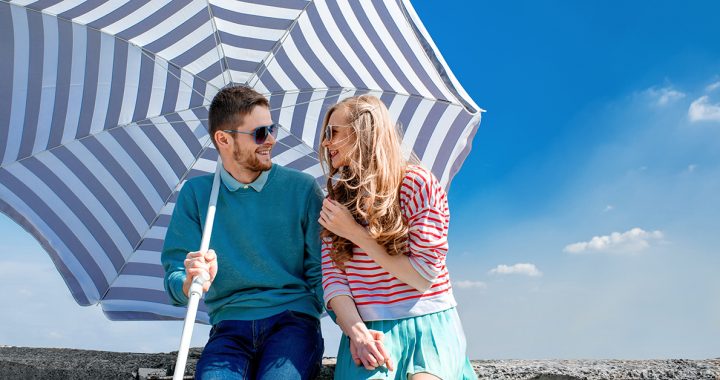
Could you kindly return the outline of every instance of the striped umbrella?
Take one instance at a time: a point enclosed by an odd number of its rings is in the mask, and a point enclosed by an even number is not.
[[[206,130],[208,106],[215,93],[228,84],[248,84],[269,98],[273,119],[283,125],[274,153],[274,162],[307,172],[324,183],[317,154],[319,126],[326,107],[346,97],[368,92],[381,98],[404,129],[404,148],[413,150],[447,187],[468,154],[480,120],[481,111],[455,79],[407,0],[340,1],[330,0],[196,0],[112,1],[2,0],[0,10],[0,209],[35,237],[50,256],[79,305],[100,304],[107,317],[114,320],[182,319],[186,310],[170,305],[163,288],[163,270],[158,259],[178,190],[188,178],[213,172],[217,156]],[[208,322],[206,310],[201,304],[197,321]]]

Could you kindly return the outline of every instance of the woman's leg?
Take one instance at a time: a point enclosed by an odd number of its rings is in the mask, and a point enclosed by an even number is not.
[[[443,380],[438,377],[434,375],[424,372],[419,373],[413,374],[409,376],[408,380]]]
[[[410,336],[414,339],[411,362],[409,366],[411,369],[409,378],[414,380],[423,379],[441,379],[445,380],[468,379],[478,379],[467,357],[465,336],[456,310],[452,308],[444,311],[424,315],[406,320]]]

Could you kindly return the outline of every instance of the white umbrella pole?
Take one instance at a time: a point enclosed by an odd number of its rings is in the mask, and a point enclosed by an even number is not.
[[[209,274],[204,272],[203,274],[194,278],[189,291],[189,298],[187,314],[184,323],[180,346],[173,376],[173,380],[181,380],[184,376],[187,358],[199,301],[202,296],[203,290],[203,283],[209,279]],[[219,157],[214,177],[203,234],[199,251],[206,252],[209,248],[210,239],[212,231],[220,182],[220,170],[222,163]]]

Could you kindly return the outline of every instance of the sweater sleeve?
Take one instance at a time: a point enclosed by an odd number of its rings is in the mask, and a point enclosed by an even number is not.
[[[192,188],[186,183],[179,193],[170,223],[168,227],[161,256],[161,261],[165,272],[164,281],[165,289],[174,305],[178,306],[187,305],[188,298],[181,289],[186,276],[184,261],[188,253],[197,250],[200,245],[202,229],[195,195]]]
[[[329,302],[335,297],[345,295],[352,297],[346,273],[341,269],[337,267],[331,258],[330,254],[333,248],[331,238],[324,238],[322,242],[322,284],[324,292],[324,301],[326,309],[330,312]]]
[[[404,213],[408,221],[409,231],[408,241],[410,262],[416,271],[428,281],[433,282],[445,268],[448,245],[447,237],[449,222],[449,212],[446,193],[438,181],[429,171],[419,168],[409,170],[403,182],[401,190],[401,201]]]
[[[323,194],[317,183],[313,180],[312,182],[313,186],[309,196],[307,205],[304,236],[305,242],[304,274],[307,282],[317,301],[317,305],[320,310],[323,303],[322,275],[321,266],[320,228],[318,220],[320,210],[322,206]]]

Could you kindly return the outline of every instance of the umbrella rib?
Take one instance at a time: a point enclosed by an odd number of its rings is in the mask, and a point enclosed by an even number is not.
[[[422,47],[422,51],[425,56],[433,65],[435,74],[437,75],[448,91],[455,99],[453,99],[464,107],[469,114],[474,115],[484,111],[476,105],[471,99],[469,103],[460,94],[455,85],[447,74],[443,74],[442,72],[448,72],[453,75],[450,70],[441,60],[444,60],[438,50],[437,54],[440,55],[440,59],[436,57],[431,57],[427,49],[433,50],[433,54],[436,53],[431,45],[426,47],[426,45],[434,44],[433,42],[425,43],[421,40],[419,27],[414,23],[413,18],[409,13],[409,11],[403,1],[398,1],[398,5],[402,12],[405,19],[411,27],[413,35],[418,44]],[[469,112],[466,108],[473,108],[475,112]]]
[[[330,95],[332,96],[327,96],[320,98],[307,101],[303,102],[296,102],[290,105],[278,107],[279,108],[270,109],[270,111],[274,111],[292,107],[299,105],[308,104],[319,101],[331,98],[338,95]],[[327,91],[331,89],[314,89],[316,90],[298,91],[298,93],[311,92]],[[272,96],[274,94],[282,94],[293,93],[290,91],[286,92],[269,93],[269,96]],[[353,91],[352,89],[341,89],[341,94]]]
[[[453,102],[449,100],[429,97],[423,95],[406,93],[388,90],[356,87],[350,87],[339,86],[335,87],[320,87],[308,89],[295,89],[283,91],[279,91],[262,94],[268,96],[279,94],[303,93],[310,92],[326,91],[337,90],[345,92],[352,91],[357,91],[380,92],[386,94],[397,95],[412,98],[417,98],[423,100],[460,106],[461,102]],[[296,103],[300,105],[304,103]]]
[[[169,60],[135,43],[97,28],[46,12],[42,9],[22,8],[28,11],[50,16],[73,25],[79,25],[88,31],[92,30],[139,49],[140,53],[157,65],[162,61],[167,65],[163,70],[190,88],[192,93],[200,95],[206,102],[211,100],[193,86],[196,79],[211,89],[220,90],[216,85]],[[304,89],[294,89],[286,91],[269,92],[268,96],[297,93],[318,93],[339,90],[339,93],[272,109],[271,112],[324,100],[354,91],[377,91],[381,93],[420,99],[437,103],[445,103],[462,108],[470,114],[482,113],[481,108],[472,113],[465,107],[466,101],[451,84],[449,86],[442,73],[437,73],[454,100],[436,99],[416,94],[414,95],[379,89],[344,87],[335,87]],[[52,152],[58,148],[63,148],[75,142],[82,142],[89,138],[96,138],[105,132],[109,133],[119,128],[138,127],[151,127],[166,124],[170,125],[197,122],[207,125],[207,119],[194,118],[178,121],[163,121],[153,122],[153,119],[165,118],[170,115],[209,107],[208,103],[198,106],[178,110],[155,116],[147,116],[143,119],[103,129],[79,138],[72,139],[51,148],[39,151],[18,160],[0,166],[0,169],[4,169],[15,163],[22,165],[25,160],[46,152]],[[161,215],[160,211],[168,205],[182,183],[186,181],[195,166],[209,149],[213,141],[209,135],[202,138],[206,141],[200,143],[200,148],[185,172],[181,174],[176,186],[164,201],[163,205],[154,217],[118,271],[118,276],[113,279],[96,304],[101,304],[128,264]],[[253,83],[253,87],[260,82],[260,77],[269,70],[269,66],[299,23],[299,18],[304,16],[315,0],[309,0],[302,10],[250,75],[245,84]],[[224,51],[220,33],[214,16],[210,1],[206,0],[207,8],[210,20],[221,72],[225,85],[232,83],[232,74],[229,63],[229,58]],[[291,150],[313,159],[312,154],[317,153],[311,143],[309,144],[286,128],[280,127],[289,135],[282,140],[289,138],[297,142],[297,145],[291,146],[279,140],[277,142]],[[191,83],[171,71],[167,67],[175,67],[182,73],[189,75]],[[423,51],[430,61],[437,64],[437,60],[430,57],[428,51]],[[412,24],[406,8],[401,6],[406,18]],[[300,149],[300,144],[310,150],[310,154]],[[0,0],[0,2],[18,6],[8,0]],[[420,41],[420,36],[415,32],[414,37]],[[321,159],[315,159],[321,163]]]
[[[286,147],[290,150],[297,152],[307,157],[310,157],[306,153],[297,148],[297,144],[296,146],[291,146],[279,140],[276,140],[276,142]],[[301,143],[303,145],[308,146],[304,142],[296,137],[294,138]],[[311,149],[313,152],[315,151]]]
[[[305,6],[295,19],[294,19],[292,24],[288,28],[282,37],[277,41],[273,47],[267,54],[265,58],[261,61],[261,65],[258,65],[258,69],[249,77],[245,83],[250,86],[254,88],[261,75],[267,70],[268,66],[274,59],[278,50],[282,47],[283,42],[289,37],[291,32],[295,27],[298,23],[299,18],[303,16],[306,13],[309,6],[315,2],[312,0],[307,2]],[[255,83],[251,84],[254,79]],[[269,60],[266,62],[264,61]]]
[[[144,118],[136,121],[132,121],[128,123],[124,124],[120,124],[116,127],[110,128],[106,130],[110,130],[121,127],[128,127],[134,125],[132,124],[140,125],[140,123],[147,121],[151,121],[155,118],[165,117],[169,115],[175,114],[179,114],[183,112],[209,107],[209,104],[204,104],[195,107],[187,108],[154,116]],[[162,122],[159,124],[176,123],[180,123],[178,122]],[[195,120],[206,120],[204,119],[192,119]]]
[[[222,46],[222,42],[220,37],[219,30],[215,21],[215,18],[212,11],[211,5],[209,0],[206,0],[209,17],[213,31],[213,35],[215,40],[216,46],[219,51],[221,68],[221,73],[225,82],[225,86],[232,82],[232,74],[229,69],[229,62],[227,61],[227,57]],[[226,80],[225,74],[226,70],[229,80]]]
[[[275,58],[277,52],[298,23],[299,18],[303,16],[307,11],[308,7],[313,4],[316,0],[310,0],[296,18],[282,37],[278,41],[268,53],[266,57],[261,62],[265,64],[259,66],[258,70],[252,74],[250,78],[245,83],[254,88],[260,78],[267,70],[269,65]],[[359,88],[353,88],[358,90],[379,91],[391,94],[400,95],[438,102],[463,105],[464,109],[464,102],[452,91],[450,91],[454,98],[454,102],[450,100],[431,98],[417,94],[402,93],[394,91],[389,91],[381,89],[374,90],[367,88],[363,89]],[[405,14],[406,19],[410,20],[407,14],[407,9],[401,6],[402,9]],[[434,62],[428,55],[424,50],[424,53],[429,60]],[[416,39],[420,42],[417,35],[413,33]],[[480,111],[479,109],[474,112],[468,112],[474,114]],[[349,87],[339,87],[337,88],[344,89]],[[327,90],[334,89],[328,86]],[[316,88],[310,91],[318,90],[320,88]],[[298,89],[298,92],[305,92],[303,91]],[[446,86],[448,85],[443,81]]]
[[[97,302],[96,305],[100,304],[105,298],[115,282],[119,279],[120,275],[129,262],[132,257],[136,252],[155,223],[160,216],[159,212],[150,223],[147,229],[133,248],[131,253],[118,271],[118,275],[109,285]],[[199,160],[211,143],[209,135],[206,142],[205,142],[186,172],[182,175],[177,184],[183,183],[191,171],[194,166]],[[277,142],[295,151],[307,156],[306,154],[295,147],[290,146],[278,140]],[[175,188],[164,201],[163,206],[164,207],[168,204],[170,199],[177,190]],[[282,128],[303,145],[308,146],[302,140],[291,134],[284,128]],[[314,151],[311,147],[310,149]]]
[[[179,121],[166,121],[162,122],[156,121],[151,121],[152,125],[156,126],[161,125],[169,125],[185,123],[187,122],[186,120],[183,120]],[[198,118],[198,119],[187,120],[192,121],[207,122],[209,120],[207,119],[202,119]],[[150,125],[148,124],[137,124],[139,127],[148,126]],[[125,125],[128,126],[130,125]]]
[[[44,11],[25,7],[21,7],[16,4],[12,3],[8,0],[0,0],[0,2],[7,3],[12,6],[16,6],[24,9],[28,11],[34,12],[50,16],[63,21],[86,28],[111,37],[119,41],[125,42],[129,45],[134,46],[140,49],[141,53],[154,61],[158,58],[158,57],[169,64],[188,74],[195,78],[199,79],[215,89],[219,91],[219,88],[213,85],[207,80],[198,76],[182,67],[179,66],[171,61],[156,55],[142,46],[120,37],[119,36],[110,34],[86,24],[81,24],[69,19],[58,16],[60,15],[43,12]],[[194,89],[194,87],[185,82],[179,77],[168,70],[168,73],[174,76],[183,83],[187,85],[195,92],[206,100],[205,95]]]
[[[140,123],[151,120],[155,118],[183,112],[205,107],[208,105],[202,105],[165,114],[143,119],[138,121],[134,121],[130,123],[118,125],[114,127],[102,130],[77,139],[74,139],[46,150],[39,151],[31,155],[15,161],[0,165],[0,168],[5,168],[12,164],[19,163],[25,160],[36,156],[41,153],[51,151],[63,147],[69,143],[83,140],[107,132],[120,128],[125,128],[134,125],[141,127]],[[273,92],[263,95],[271,96],[276,94],[297,93],[338,90],[344,93],[357,90],[378,91],[383,90],[362,89],[339,87],[332,88],[320,88],[309,90],[296,90],[277,92]],[[401,93],[390,91],[383,91],[383,92],[396,95],[443,103],[456,104],[446,100],[428,98],[421,95],[414,95]],[[270,111],[287,108],[302,104],[308,104],[317,101],[324,100],[336,95],[334,95],[295,104],[274,109]],[[152,123],[155,124],[171,124],[186,122],[188,121],[168,122]],[[309,148],[313,148],[303,141],[298,139],[300,141]],[[193,119],[199,121],[204,121],[207,119]],[[460,106],[467,111],[465,107]]]
[[[155,61],[158,57],[168,64],[190,75],[194,78],[196,78],[202,81],[207,85],[219,91],[220,89],[212,84],[207,80],[198,76],[187,70],[168,60],[163,57],[155,55],[151,56],[149,55],[152,53],[143,48],[138,45],[129,42],[127,43],[138,47],[144,55],[151,59]],[[182,80],[182,78],[176,75],[169,70],[166,69],[167,73],[178,79],[182,83],[188,86],[194,92],[201,96],[204,100],[210,100],[205,97],[205,94],[201,93],[195,89],[193,85],[186,82]]]
[[[151,52],[150,52],[143,48],[138,45],[129,42],[127,43],[138,47],[141,51],[142,55],[143,54],[155,62],[158,57],[168,64],[188,74],[194,78],[196,78],[202,81],[207,85],[219,91],[220,89],[212,84],[207,80],[196,75],[182,67],[160,56],[155,55],[151,56]],[[204,100],[210,100],[205,97],[205,94],[201,93],[195,89],[193,85],[182,80],[182,78],[176,75],[171,71],[166,69],[167,73],[178,79],[182,83],[189,87],[194,92],[201,96]]]
[[[159,211],[154,219],[149,224],[147,229],[137,243],[134,245],[132,250],[121,267],[118,271],[118,275],[109,285],[97,303],[100,304],[114,284],[119,278],[122,272],[136,252],[155,223],[160,216]],[[186,178],[194,166],[200,159],[202,155],[211,144],[211,140],[209,136],[207,136],[207,141],[202,145],[202,149],[200,149],[192,162],[184,174],[179,178],[178,185],[182,183],[186,180]],[[170,199],[177,190],[177,185],[164,201],[162,208],[168,205]]]
[[[139,127],[148,126],[147,124],[143,125],[137,124],[144,121],[151,121],[153,118],[147,118],[139,121],[125,124],[120,124],[114,127],[106,129],[78,138],[69,140],[69,141],[60,144],[49,149],[41,150],[30,155],[17,160],[0,165],[0,169],[6,168],[13,164],[20,163],[25,160],[35,157],[40,154],[46,152],[50,152],[63,147],[70,143],[82,141],[89,138],[95,137],[101,134],[121,128],[126,128],[135,125]],[[194,109],[206,107],[205,105],[181,110],[166,114],[160,115],[154,117],[163,117],[169,115],[192,110]],[[172,122],[171,121],[158,123],[152,122],[153,125],[158,124],[171,124],[187,122],[196,120],[201,121],[206,119],[194,119],[192,120],[187,120]]]
[[[317,101],[324,100],[336,96],[335,94],[331,96],[327,96],[320,98],[303,102],[294,103],[290,105],[282,107],[283,106],[270,110],[272,111],[279,110],[296,106],[296,105],[307,104]],[[296,141],[310,149],[312,152],[315,149],[307,143],[290,132],[291,131],[281,125],[279,126],[289,134],[287,135],[294,137]],[[346,93],[352,91],[352,89],[344,89],[342,93]],[[318,90],[313,90],[311,92],[315,92]],[[282,144],[285,145],[289,147],[287,144]],[[286,93],[285,91],[280,93]],[[294,149],[292,150],[299,151]]]
[[[208,135],[207,140],[199,151],[195,158],[189,166],[187,171],[179,178],[178,184],[183,182],[201,157],[203,152],[208,148],[212,141]],[[118,272],[119,275],[127,264],[129,260],[136,252],[143,240],[159,217],[159,212],[150,223],[148,228],[134,247],[127,259]],[[281,126],[281,128],[287,132],[289,137],[293,138],[302,145],[306,146],[310,151],[314,152],[314,148],[293,134],[288,129]],[[306,153],[297,148],[297,146],[291,146],[279,140],[276,141],[289,149],[308,156]],[[119,277],[119,276],[113,280],[98,302],[100,304]],[[317,99],[302,103],[297,103],[290,106],[282,107],[277,109],[292,107],[298,104],[303,104],[326,99],[330,97],[322,97],[324,98]],[[164,207],[168,204],[169,200],[176,191],[175,188],[164,201],[163,206]],[[346,89],[345,92],[353,91],[350,89]]]

